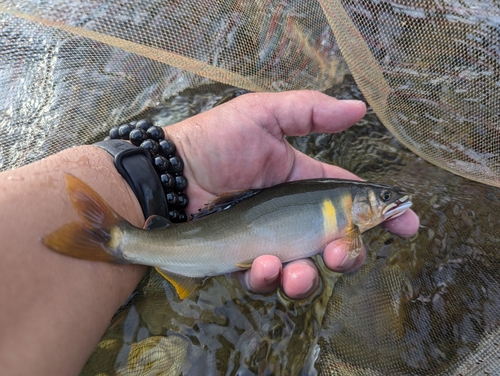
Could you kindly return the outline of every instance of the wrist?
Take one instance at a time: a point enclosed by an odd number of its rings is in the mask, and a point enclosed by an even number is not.
[[[183,174],[184,166],[183,159],[179,157],[175,144],[165,136],[164,128],[156,127],[150,120],[145,119],[138,121],[133,121],[112,128],[104,141],[93,144],[105,150],[114,158],[114,163],[116,168],[132,189],[140,203],[145,219],[152,215],[157,215],[167,218],[173,222],[184,222],[188,220],[185,211],[188,204],[188,199],[185,193],[187,186],[187,181]]]

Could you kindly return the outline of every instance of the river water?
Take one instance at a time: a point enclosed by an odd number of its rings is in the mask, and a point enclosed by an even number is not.
[[[497,357],[500,317],[500,277],[498,256],[500,208],[497,189],[467,180],[433,166],[403,147],[382,125],[369,109],[364,119],[347,131],[334,135],[315,134],[289,139],[293,146],[319,160],[341,166],[368,180],[396,185],[411,193],[415,211],[421,218],[420,232],[410,239],[402,239],[378,228],[365,233],[364,240],[369,251],[366,264],[357,272],[345,275],[329,272],[322,267],[322,287],[312,298],[299,302],[291,301],[280,292],[262,295],[247,292],[229,275],[208,279],[195,297],[180,302],[169,283],[153,271],[148,272],[130,299],[115,316],[109,327],[81,374],[114,373],[122,374],[213,375],[284,375],[311,374],[352,375],[465,374],[494,371],[500,362]],[[177,96],[164,106],[148,111],[148,115],[161,125],[170,124],[211,108],[227,91],[208,86],[194,92],[187,91]],[[363,98],[349,76],[341,87],[329,93],[339,98]]]

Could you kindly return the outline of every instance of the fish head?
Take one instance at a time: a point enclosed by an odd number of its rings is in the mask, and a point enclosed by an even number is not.
[[[412,204],[410,200],[410,196],[399,188],[384,185],[372,184],[367,184],[355,191],[353,199],[353,221],[359,228],[361,233],[387,220],[395,218],[403,214]]]

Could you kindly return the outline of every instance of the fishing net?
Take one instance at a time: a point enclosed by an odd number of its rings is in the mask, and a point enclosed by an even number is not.
[[[298,306],[279,296],[261,297],[244,293],[221,277],[203,291],[207,294],[205,310],[192,302],[177,302],[163,281],[153,274],[142,286],[128,306],[124,307],[86,366],[86,373],[114,372],[136,374],[159,371],[189,374],[215,369],[228,374],[262,373],[381,374],[494,374],[500,366],[498,355],[500,304],[497,248],[499,242],[497,197],[500,184],[499,70],[500,1],[441,0],[195,1],[19,1],[0,0],[0,90],[0,170],[16,168],[66,148],[101,140],[111,127],[135,119],[152,116],[161,126],[176,122],[210,106],[232,86],[255,91],[314,89],[342,96],[344,78],[352,76],[384,128],[375,119],[340,135],[291,140],[296,147],[317,158],[346,167],[366,178],[405,186],[414,194],[415,208],[424,225],[416,238],[403,241],[375,231],[365,238],[370,250],[367,264],[357,273],[340,277],[333,291],[325,285],[321,297]]]

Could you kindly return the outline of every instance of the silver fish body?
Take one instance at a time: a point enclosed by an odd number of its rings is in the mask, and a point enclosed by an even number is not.
[[[357,228],[362,232],[382,222],[388,216],[382,215],[381,210],[372,210],[370,200],[378,200],[374,190],[390,192],[394,202],[403,199],[404,207],[408,207],[407,195],[396,192],[394,188],[359,182],[345,182],[329,179],[309,180],[287,183],[268,188],[228,208],[190,222],[181,224],[173,224],[165,228],[147,231],[130,226],[119,228],[115,237],[121,239],[115,248],[120,249],[123,261],[155,266],[163,270],[191,277],[213,276],[244,269],[257,257],[264,254],[277,256],[283,262],[309,257],[322,251],[329,242],[342,238]],[[362,217],[364,210],[370,210],[371,215]]]
[[[313,179],[285,183],[259,190],[244,191],[226,194],[215,199],[188,223],[174,224],[163,218],[154,216],[149,218],[144,229],[136,228],[122,218],[88,185],[71,175],[66,175],[67,190],[73,204],[83,221],[69,223],[43,238],[44,244],[54,251],[77,258],[118,263],[133,263],[153,266],[174,285],[181,298],[188,296],[197,286],[196,278],[212,276],[249,268],[253,260],[262,255],[275,255],[283,262],[309,257],[320,252],[333,240],[341,239],[346,242],[350,257],[356,257],[362,249],[361,233],[386,220],[400,215],[411,206],[408,195],[393,187],[357,181],[329,179]]]

